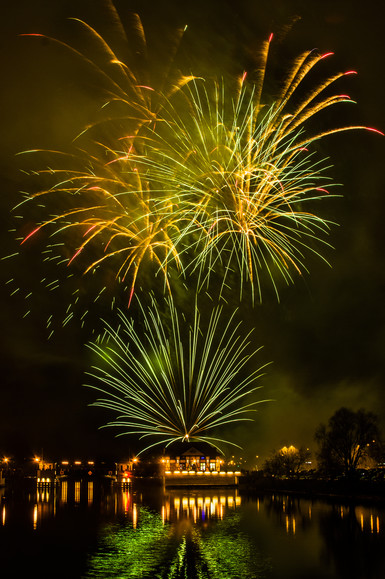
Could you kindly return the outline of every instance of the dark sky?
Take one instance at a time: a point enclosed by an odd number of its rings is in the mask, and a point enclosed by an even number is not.
[[[323,142],[323,154],[331,156],[333,180],[343,184],[343,198],[331,201],[325,209],[329,218],[340,224],[330,235],[335,250],[326,252],[331,267],[316,259],[309,262],[310,274],[282,292],[280,304],[269,298],[254,310],[243,305],[245,316],[254,321],[256,341],[264,346],[261,362],[274,361],[263,380],[263,397],[276,399],[261,407],[254,424],[238,428],[232,433],[239,442],[247,440],[248,454],[263,456],[285,444],[313,446],[314,428],[341,406],[375,411],[385,432],[384,354],[385,340],[384,311],[384,165],[385,140],[377,135],[360,132],[334,136]],[[246,68],[262,39],[275,32],[272,59],[288,58],[312,47],[336,53],[329,63],[330,71],[357,69],[359,75],[343,80],[343,89],[358,103],[348,113],[355,124],[366,124],[385,131],[384,18],[376,1],[258,1],[134,2],[122,0],[116,6],[136,9],[141,16],[156,56],[176,25],[189,24],[181,54],[199,74],[228,75]],[[41,270],[32,253],[16,272],[11,261],[0,261],[1,282],[2,366],[0,409],[0,452],[28,456],[35,452],[90,455],[116,449],[118,454],[127,452],[129,440],[115,440],[111,430],[97,431],[103,416],[87,405],[94,397],[82,385],[86,357],[83,346],[83,335],[74,327],[65,329],[47,343],[45,320],[58,297],[41,296],[39,309],[23,320],[23,305],[18,295],[9,296],[9,286],[4,285],[11,275],[17,277],[21,286],[34,286]],[[67,16],[82,17],[108,35],[108,23],[101,0],[18,1],[2,8],[0,51],[2,78],[0,97],[1,132],[0,153],[1,186],[1,234],[4,255],[13,250],[10,212],[26,182],[17,152],[31,148],[65,147],[98,104],[93,85],[82,66],[51,42],[18,36],[22,33],[37,32],[72,42],[74,33]]]

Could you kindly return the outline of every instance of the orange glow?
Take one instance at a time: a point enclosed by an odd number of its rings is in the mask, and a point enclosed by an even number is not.
[[[129,513],[128,512],[129,507],[130,503],[130,493],[128,492],[124,492],[123,495],[123,501],[125,514]]]
[[[35,530],[37,528],[38,514],[38,509],[37,505],[34,505],[33,514],[33,529]]]

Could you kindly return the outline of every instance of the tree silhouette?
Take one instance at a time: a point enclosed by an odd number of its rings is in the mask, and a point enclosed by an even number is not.
[[[365,458],[371,455],[378,442],[379,434],[376,415],[363,409],[355,411],[342,407],[333,414],[329,421],[327,426],[320,424],[315,433],[315,439],[319,446],[319,450],[317,456],[320,469],[330,474],[340,473],[352,477]]]
[[[266,460],[264,464],[263,470],[268,474],[275,476],[297,477],[304,466],[309,459],[311,454],[309,450],[301,447],[299,450],[293,446],[288,447],[290,448],[284,447],[279,450],[272,453],[271,457]]]

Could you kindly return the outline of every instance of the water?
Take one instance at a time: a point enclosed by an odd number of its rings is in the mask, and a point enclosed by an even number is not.
[[[0,489],[6,500],[2,500],[0,524],[0,575],[2,579],[25,577],[80,579],[171,578],[253,579],[258,578],[281,579],[345,579],[383,579],[385,575],[385,506],[339,503],[329,500],[312,500],[279,494],[242,495],[235,489],[163,490],[158,486],[140,484],[124,489],[89,482],[69,481],[54,489],[37,492],[35,488],[11,492]]]

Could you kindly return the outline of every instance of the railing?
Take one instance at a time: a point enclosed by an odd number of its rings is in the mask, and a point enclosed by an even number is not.
[[[164,485],[169,486],[175,485],[178,486],[188,485],[195,486],[223,486],[238,485],[238,477],[241,476],[241,471],[181,471],[177,470],[173,471],[167,470],[164,473]]]
[[[166,470],[164,474],[167,476],[173,475],[188,476],[192,475],[201,476],[240,476],[242,472],[238,471],[185,471],[173,470],[175,471]]]

